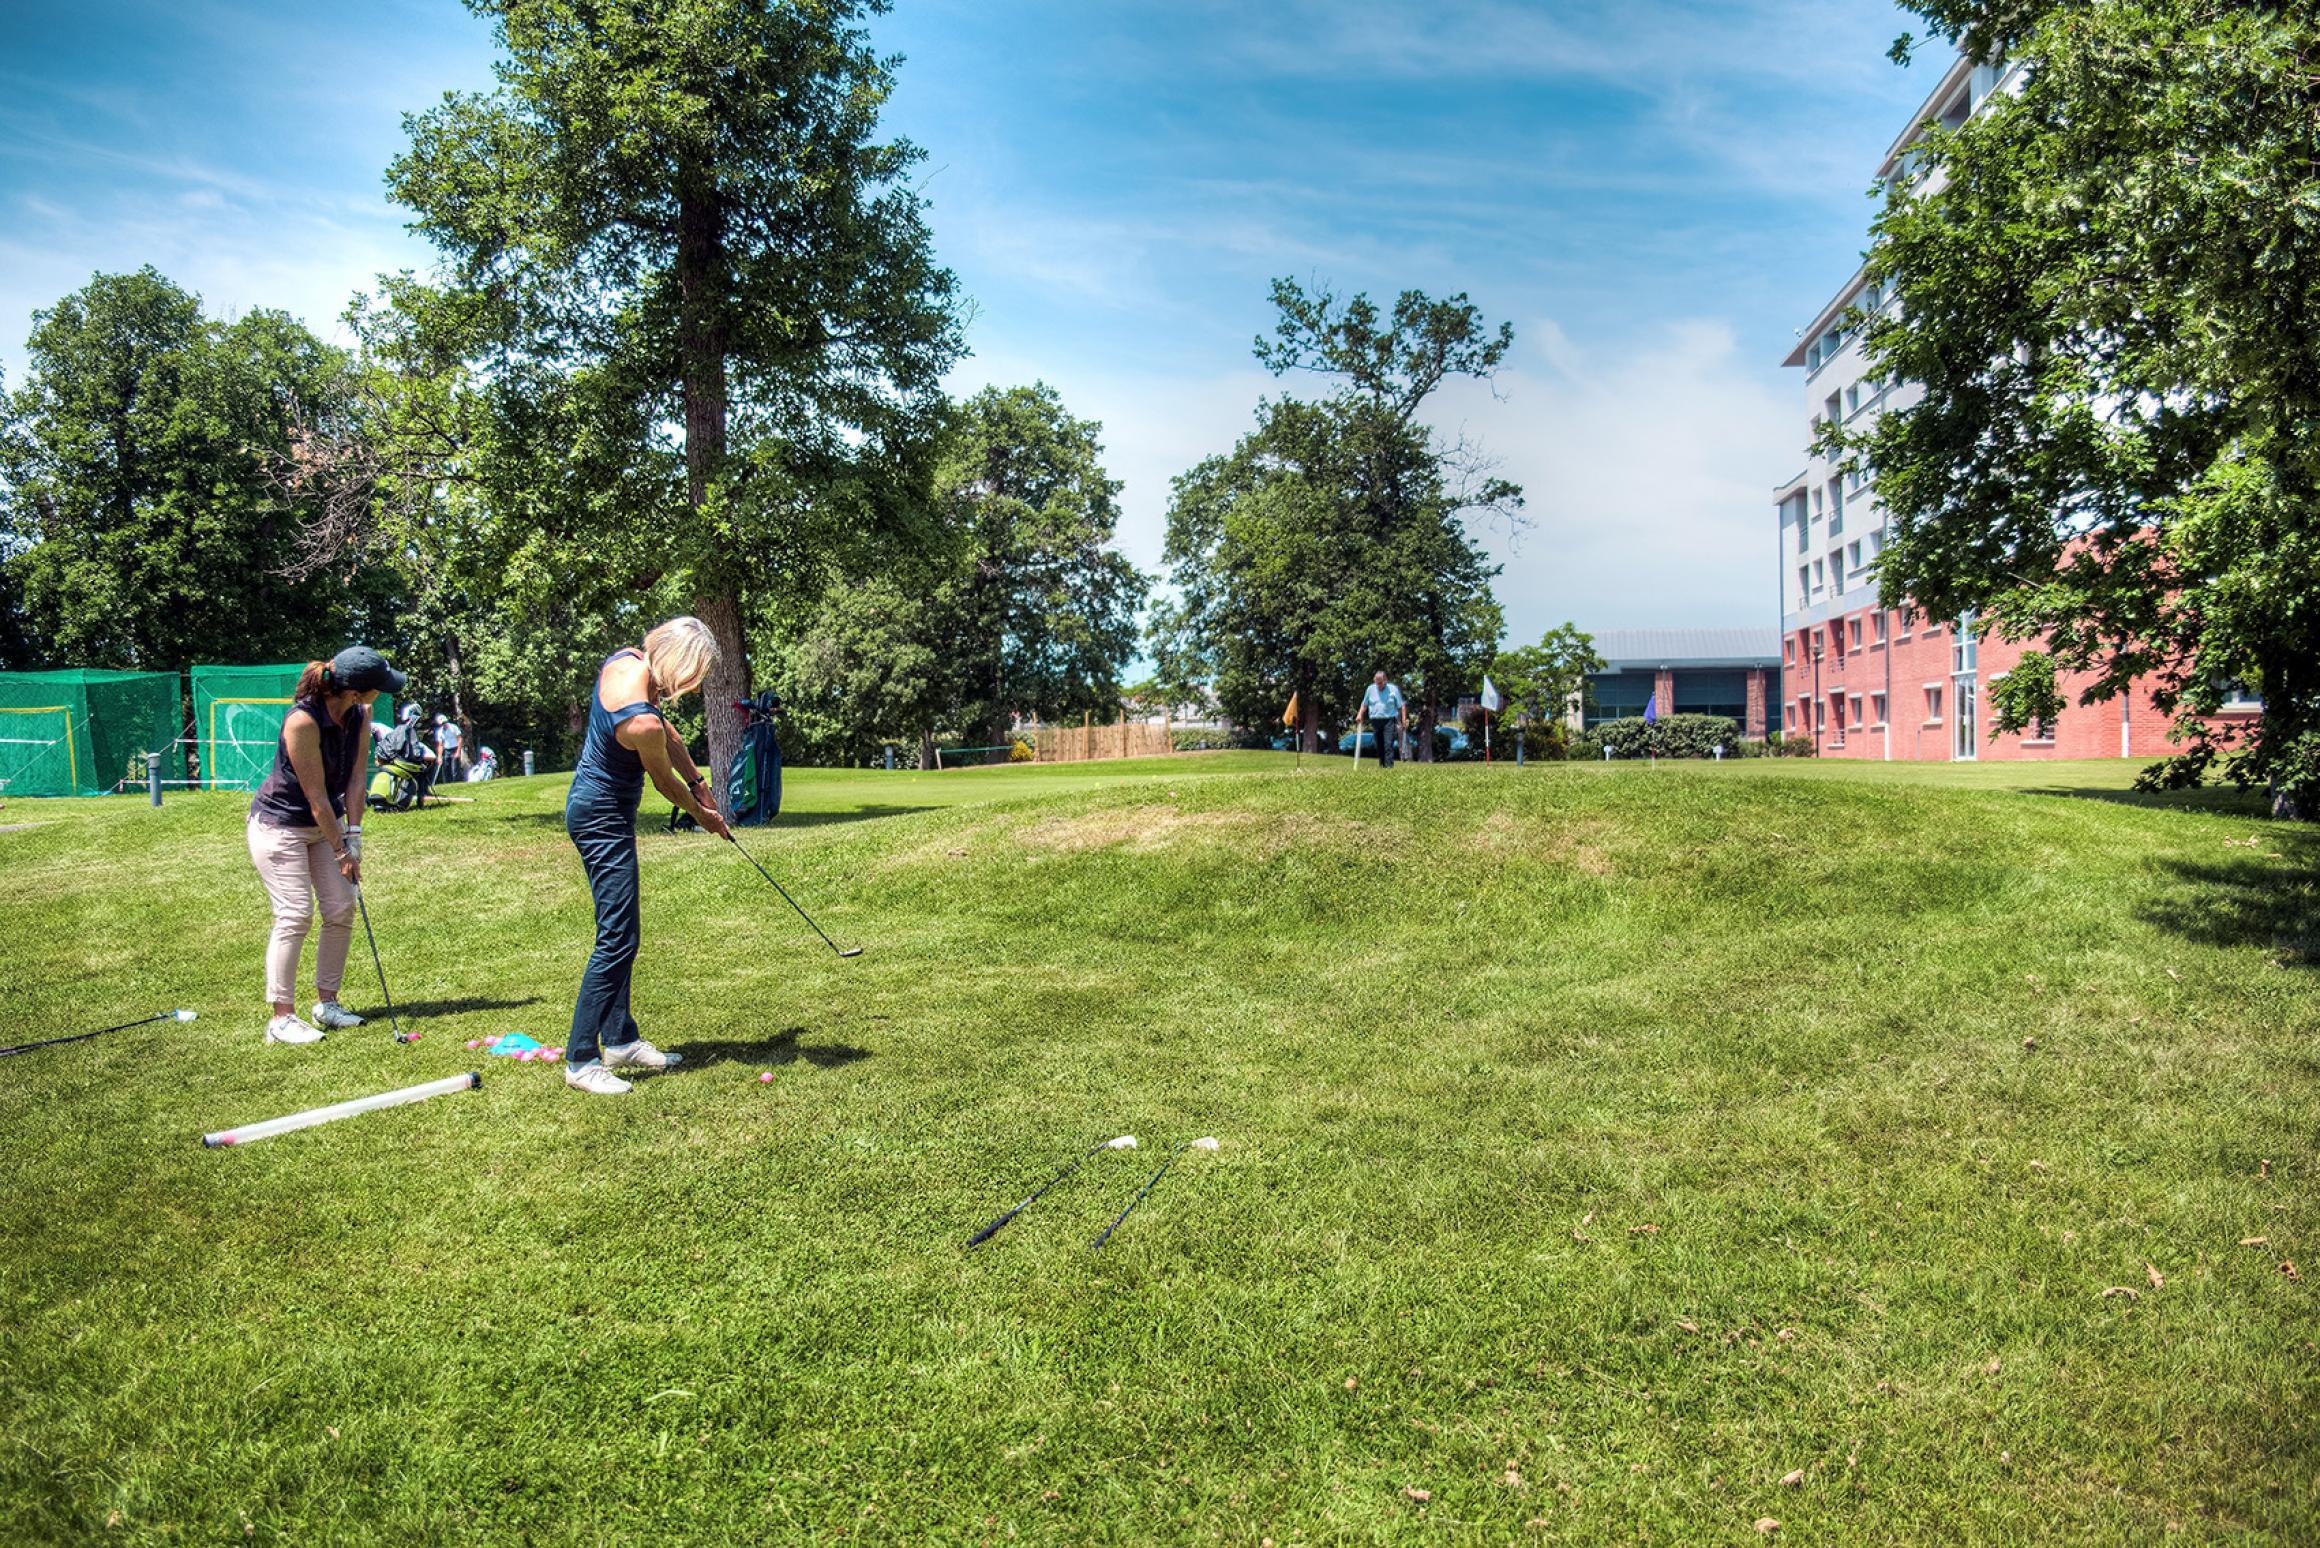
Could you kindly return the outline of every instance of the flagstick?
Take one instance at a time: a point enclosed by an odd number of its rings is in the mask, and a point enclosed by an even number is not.
[[[1491,713],[1487,706],[1483,710],[1485,725],[1486,768],[1491,765]]]
[[[1357,714],[1357,718],[1354,724],[1354,755],[1355,759],[1354,770],[1358,773],[1361,756],[1362,741],[1361,737],[1363,718]]]

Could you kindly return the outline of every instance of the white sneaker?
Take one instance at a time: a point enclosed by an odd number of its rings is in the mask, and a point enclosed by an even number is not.
[[[612,1067],[630,1067],[649,1072],[661,1072],[681,1064],[682,1055],[661,1051],[648,1041],[641,1037],[627,1044],[605,1047],[602,1054],[603,1064]]]
[[[347,1010],[335,1000],[319,1001],[311,1011],[311,1021],[320,1027],[333,1030],[351,1029],[364,1025],[364,1018]]]
[[[267,1044],[311,1044],[323,1040],[325,1033],[290,1013],[273,1017],[265,1027],[264,1039]]]
[[[571,1088],[593,1094],[623,1094],[632,1090],[631,1083],[615,1075],[600,1060],[590,1060],[576,1067],[567,1068],[564,1075],[565,1083]]]

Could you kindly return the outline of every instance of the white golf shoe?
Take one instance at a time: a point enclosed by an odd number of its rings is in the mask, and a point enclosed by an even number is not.
[[[364,1025],[364,1018],[347,1010],[334,999],[317,1002],[309,1016],[313,1024],[326,1029],[335,1030],[351,1029]]]
[[[630,1043],[605,1047],[602,1052],[603,1064],[616,1068],[632,1068],[644,1072],[662,1072],[682,1063],[682,1055],[661,1051],[648,1041],[640,1037]]]
[[[565,1083],[573,1089],[593,1094],[623,1094],[632,1090],[631,1083],[617,1076],[599,1060],[591,1060],[575,1067],[568,1067],[564,1075]]]
[[[264,1039],[267,1044],[282,1044],[299,1045],[316,1043],[324,1039],[325,1033],[290,1013],[273,1017],[265,1027]]]

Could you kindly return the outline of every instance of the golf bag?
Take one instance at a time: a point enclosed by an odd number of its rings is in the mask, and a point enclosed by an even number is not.
[[[743,738],[733,760],[723,794],[722,808],[731,827],[766,825],[778,814],[781,796],[781,756],[774,720],[781,710],[779,695],[768,689],[749,699],[732,701],[743,717]],[[698,826],[682,809],[672,807],[668,824],[669,832],[694,831]]]
[[[781,709],[778,695],[768,689],[747,700],[734,701],[743,716],[743,738],[733,760],[725,792],[725,812],[732,826],[759,826],[770,822],[780,811],[782,756],[774,722]]]
[[[366,804],[374,811],[404,811],[421,802],[431,782],[432,766],[418,722],[407,719],[379,741],[375,756],[376,768],[366,793]]]

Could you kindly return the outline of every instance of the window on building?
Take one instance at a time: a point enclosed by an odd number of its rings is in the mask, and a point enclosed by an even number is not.
[[[1785,665],[1793,666],[1796,661],[1795,636],[1785,636],[1783,642],[1783,660]]]
[[[1882,608],[1872,614],[1873,641],[1879,645],[1884,645],[1888,639],[1888,615]]]
[[[1850,569],[1855,570],[1861,569],[1863,565],[1863,548],[1861,542],[1855,541],[1848,545],[1848,564]]]
[[[2236,713],[2259,712],[2263,709],[2263,699],[2248,684],[2240,680],[2230,680],[2222,686],[2219,709]]]
[[[1797,573],[1798,589],[1800,601],[1809,598],[1811,589],[1811,574],[1809,566],[1800,566]]]
[[[1863,648],[1863,626],[1861,620],[1857,617],[1849,622],[1851,649],[1857,652]]]
[[[1841,394],[1831,393],[1824,401],[1824,420],[1832,424],[1838,423],[1843,418]]]
[[[1939,723],[1942,718],[1943,689],[1937,685],[1926,685],[1924,690],[1926,698],[1928,723]]]
[[[1841,550],[1830,554],[1827,561],[1831,595],[1841,595],[1845,589],[1845,581]]]
[[[1812,564],[1812,587],[1817,590],[1824,584],[1825,578],[1824,560],[1815,559]]]
[[[1975,616],[1969,612],[1956,622],[1952,648],[1952,675],[1976,672],[1978,662],[1978,642],[1970,627]]]
[[[1885,693],[1879,692],[1870,694],[1872,725],[1882,727],[1887,721],[1887,702]]]
[[[1911,638],[1913,621],[1912,611],[1906,607],[1896,612],[1896,632],[1898,638],[1905,640]]]
[[[1822,513],[1824,505],[1824,490],[1816,486],[1811,492],[1811,505],[1813,517],[1817,520]]]
[[[1827,483],[1829,533],[1832,537],[1843,530],[1844,508],[1844,497],[1840,478],[1832,478]]]
[[[1828,701],[1830,712],[1830,730],[1835,741],[1841,745],[1844,740],[1846,726],[1845,709],[1845,699],[1841,696],[1832,696]]]
[[[1850,712],[1852,722],[1857,725],[1864,723],[1863,706],[1863,696],[1859,694],[1853,694],[1850,698]]]
[[[1783,731],[1793,731],[1796,723],[1796,714],[1794,705],[1783,705]]]

